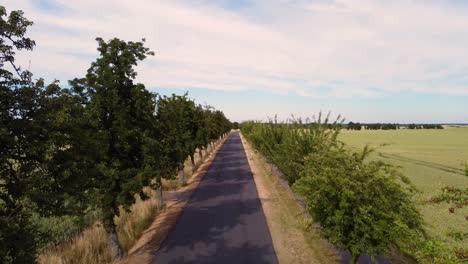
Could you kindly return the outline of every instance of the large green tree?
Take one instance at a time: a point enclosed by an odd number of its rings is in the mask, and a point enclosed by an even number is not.
[[[187,97],[187,93],[181,96],[173,94],[174,95],[160,97],[157,102],[157,110],[156,114],[159,137],[162,142],[161,146],[163,150],[161,159],[161,166],[160,170],[165,172],[166,175],[170,176],[175,175],[176,171],[182,171],[184,167],[184,161],[195,151],[194,136],[192,129],[195,125],[194,123],[195,103]],[[183,176],[181,180],[183,181]]]
[[[33,23],[24,17],[22,11],[12,11],[9,15],[4,7],[0,5],[0,263],[26,263],[33,262],[36,250],[34,241],[35,229],[30,220],[32,207],[28,197],[31,183],[41,172],[39,168],[44,158],[42,153],[45,149],[45,134],[41,122],[44,116],[44,109],[41,109],[41,93],[43,86],[42,82],[35,84],[31,81],[31,73],[23,70],[16,64],[15,59],[16,52],[22,50],[32,50],[36,43],[26,36],[27,29]]]
[[[146,158],[145,143],[154,123],[154,95],[146,90],[144,85],[133,83],[137,74],[134,69],[138,62],[153,54],[149,49],[144,46],[144,42],[126,42],[116,38],[108,41],[97,38],[100,57],[92,63],[85,78],[74,80],[70,82],[75,92],[87,98],[86,113],[90,121],[90,128],[95,134],[95,146],[92,150],[97,152],[96,171],[90,191],[91,203],[102,211],[104,226],[109,235],[109,241],[114,258],[119,258],[123,253],[118,239],[114,217],[119,215],[119,207],[128,208],[135,202],[135,194],[140,193],[143,197],[142,188],[148,185],[151,177],[147,172],[152,170],[147,168],[148,163]]]

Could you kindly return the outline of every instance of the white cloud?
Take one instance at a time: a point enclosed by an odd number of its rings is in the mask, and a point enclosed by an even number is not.
[[[334,1],[278,1],[254,0],[251,6],[235,12],[203,1],[194,2],[176,1],[56,0],[63,10],[44,12],[30,1],[2,0],[9,9],[23,9],[28,17],[36,23],[30,35],[39,43],[34,53],[22,54],[23,61],[31,60],[31,70],[40,76],[55,77],[64,80],[83,75],[96,52],[95,36],[107,38],[116,37],[134,41],[146,36],[148,46],[156,52],[156,56],[150,58],[139,67],[139,80],[150,87],[177,87],[231,90],[260,90],[278,93],[295,93],[302,96],[363,96],[381,96],[389,93],[407,91],[454,95],[468,95],[468,83],[461,76],[468,74],[468,8],[435,1],[376,1],[372,0],[352,1],[348,0]]]

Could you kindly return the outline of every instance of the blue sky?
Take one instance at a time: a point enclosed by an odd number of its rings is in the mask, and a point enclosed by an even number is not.
[[[97,57],[95,37],[111,38],[118,37],[127,40],[147,39],[147,46],[156,52],[156,56],[149,58],[138,66],[138,81],[144,83],[150,90],[164,94],[188,92],[197,102],[209,104],[223,110],[231,120],[266,119],[275,115],[284,118],[290,115],[309,117],[320,111],[343,115],[348,120],[367,122],[468,122],[468,5],[466,1],[397,0],[391,1],[363,0],[176,0],[166,1],[82,0],[78,1],[58,0],[0,0],[9,10],[20,9],[35,23],[29,34],[38,43],[34,52],[19,54],[19,61],[30,68],[36,77],[43,77],[48,80],[58,79],[65,85],[69,79],[83,76],[90,63]]]

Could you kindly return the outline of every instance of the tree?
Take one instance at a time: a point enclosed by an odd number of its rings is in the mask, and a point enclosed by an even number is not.
[[[156,116],[158,127],[158,136],[161,140],[163,149],[162,154],[160,171],[164,172],[168,177],[172,177],[178,171],[183,171],[184,162],[189,155],[193,154],[196,144],[194,142],[198,125],[194,121],[195,106],[194,102],[188,99],[187,94],[180,96],[173,94],[174,95],[160,97],[157,102],[157,107]],[[181,184],[184,180],[182,175]]]
[[[13,11],[5,20],[6,10],[2,6],[0,24],[1,31],[0,86],[0,177],[0,254],[2,262],[25,263],[33,262],[41,240],[44,235],[39,232],[35,222],[36,217],[71,214],[79,214],[88,206],[83,200],[85,183],[88,165],[92,160],[89,155],[81,155],[82,149],[95,144],[87,144],[92,136],[86,133],[83,124],[88,123],[83,118],[83,106],[79,98],[66,89],[61,89],[56,81],[46,86],[43,80],[32,81],[32,74],[15,64],[15,52],[23,49],[32,50],[36,42],[25,36],[27,29],[33,23],[23,17],[22,11]]]
[[[347,130],[360,130],[362,129],[362,125],[358,122],[359,123],[349,122],[347,126]]]
[[[33,23],[25,18],[22,11],[13,11],[8,14],[4,6],[0,6],[0,263],[24,263],[33,262],[36,251],[34,240],[36,230],[30,219],[33,204],[29,202],[28,196],[33,178],[39,176],[38,166],[44,158],[42,152],[45,146],[44,141],[45,134],[41,125],[41,120],[44,115],[44,110],[39,108],[41,93],[43,86],[42,81],[36,84],[31,81],[31,72],[22,70],[15,62],[16,51],[27,50],[32,50],[35,45],[34,41],[25,36],[28,28]]]
[[[364,162],[370,152],[366,148],[360,153],[352,153],[342,147],[338,147],[307,155],[305,168],[300,179],[294,185],[294,190],[305,196],[308,210],[312,216],[323,228],[323,232],[326,238],[339,247],[350,251],[352,255],[351,263],[355,263],[360,254],[367,253],[374,257],[377,253],[385,253],[410,237],[411,232],[422,229],[422,220],[411,199],[413,188],[409,183],[408,179],[390,165],[379,161]]]
[[[207,132],[208,140],[210,141],[218,139],[218,138],[221,134],[226,133],[231,129],[232,125],[230,121],[225,117],[223,112],[215,109],[214,107],[210,106],[205,106],[205,127],[207,128],[208,134]]]
[[[148,161],[149,157],[145,157],[145,143],[154,123],[154,95],[147,91],[144,86],[133,82],[137,74],[134,69],[138,62],[153,54],[148,48],[144,47],[144,40],[140,42],[126,42],[116,38],[107,41],[97,38],[100,57],[92,63],[85,78],[72,80],[70,83],[76,93],[86,99],[86,114],[90,121],[90,128],[95,135],[95,146],[92,150],[96,156],[93,178],[89,196],[93,198],[90,202],[102,211],[104,226],[109,235],[109,241],[113,257],[118,259],[122,253],[114,221],[114,217],[119,215],[119,207],[127,209],[135,202],[135,194],[139,193],[145,199],[142,188],[148,185],[152,175],[147,174],[151,165]]]

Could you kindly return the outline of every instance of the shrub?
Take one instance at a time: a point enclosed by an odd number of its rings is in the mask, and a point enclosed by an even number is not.
[[[370,151],[366,149],[359,153],[350,152],[342,148],[332,148],[325,151],[308,155],[302,176],[294,185],[294,189],[300,194],[306,197],[307,207],[314,220],[321,224],[325,237],[341,248],[349,250],[353,257],[351,262],[355,262],[361,253],[367,253],[373,256],[380,252],[386,252],[408,238],[409,230],[420,230],[422,225],[421,217],[411,201],[411,194],[414,189],[409,183],[407,179],[392,166],[379,161],[364,162]]]

